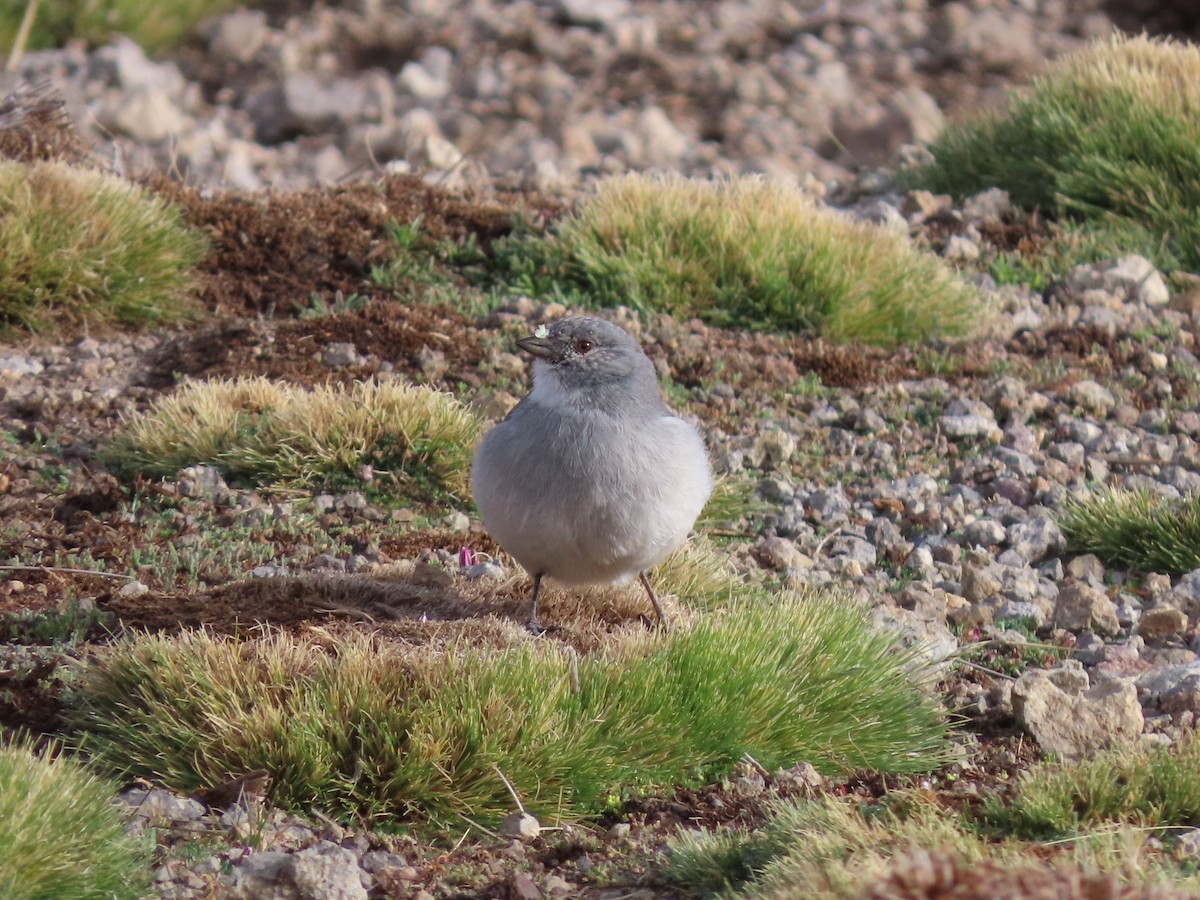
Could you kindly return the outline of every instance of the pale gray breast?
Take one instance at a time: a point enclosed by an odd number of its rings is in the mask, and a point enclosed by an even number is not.
[[[683,540],[707,498],[711,483],[703,442],[694,428],[667,414],[617,420],[603,414],[567,415],[529,401],[520,404],[510,417],[487,434],[477,455],[473,473],[476,501],[488,531],[526,567],[548,569],[553,563],[597,567],[629,565],[651,566]]]

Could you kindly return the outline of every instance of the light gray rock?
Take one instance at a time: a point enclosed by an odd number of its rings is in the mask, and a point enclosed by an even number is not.
[[[962,214],[966,221],[978,224],[999,224],[1012,212],[1013,206],[1008,192],[999,188],[991,188],[967,198],[963,203]]]
[[[20,377],[40,374],[45,368],[37,358],[22,356],[0,356],[0,378],[10,378],[15,379]]]
[[[1188,617],[1190,627],[1196,627],[1200,618],[1200,568],[1188,573],[1181,578],[1174,588],[1164,595],[1163,602],[1170,604],[1184,612]]]
[[[1105,415],[1115,406],[1116,401],[1111,392],[1098,383],[1092,380],[1084,380],[1078,382],[1070,387],[1067,392],[1067,398],[1078,407],[1087,411],[1101,415]]]
[[[871,613],[871,620],[879,629],[898,634],[905,645],[914,648],[922,660],[939,671],[948,665],[947,659],[958,651],[958,640],[948,629],[943,617],[927,615],[922,611],[890,606],[876,606]]]
[[[945,435],[953,440],[976,439],[994,437],[999,440],[1000,430],[992,418],[976,415],[945,415],[938,418],[938,426]]]
[[[1013,706],[1016,717],[1044,750],[1070,760],[1083,759],[1097,750],[1113,745],[1127,745],[1133,743],[1141,733],[1144,721],[1135,686],[1129,680],[1114,680],[1102,683],[1080,694],[1068,693],[1055,683],[1055,678],[1044,670],[1033,670],[1022,675],[1013,686]]]
[[[1178,665],[1160,666],[1144,673],[1137,678],[1136,686],[1143,703],[1148,707],[1157,707],[1163,697],[1189,679],[1200,676],[1200,662],[1192,662],[1186,664]]]
[[[325,365],[336,368],[360,365],[365,361],[364,357],[359,353],[355,344],[347,342],[335,342],[327,345],[322,352],[322,361]]]
[[[630,13],[630,3],[626,0],[557,0],[556,5],[558,12],[569,24],[596,27],[609,27]]]
[[[1165,713],[1178,718],[1188,712],[1193,718],[1200,713],[1200,673],[1191,673],[1183,678],[1159,697],[1159,708]]]
[[[1006,530],[1002,524],[994,519],[983,518],[969,524],[963,531],[963,538],[966,543],[975,546],[993,546],[1002,543],[1006,537]]]
[[[1073,269],[1068,279],[1068,289],[1085,297],[1091,292],[1098,292],[1117,302],[1128,299],[1137,301],[1151,307],[1160,307],[1166,305],[1170,298],[1170,292],[1161,275],[1150,261],[1138,255],[1128,255],[1118,259],[1101,263],[1080,265]]]
[[[797,567],[797,561],[803,555],[793,541],[781,536],[770,536],[762,538],[754,549],[754,555],[761,563],[769,568],[777,570],[785,570]]]
[[[877,552],[875,546],[865,539],[851,535],[841,535],[834,538],[827,546],[827,552],[830,557],[841,557],[855,561],[865,569],[873,567],[876,562]]]
[[[691,142],[687,135],[669,118],[665,111],[655,105],[641,111],[637,116],[635,129],[642,139],[642,146],[639,162],[643,165],[653,167],[668,167],[676,165],[689,149]]]
[[[179,108],[167,92],[156,86],[143,86],[116,95],[98,109],[97,118],[112,130],[128,135],[139,142],[152,143],[182,134],[190,128],[189,119]]]
[[[1116,635],[1120,629],[1116,605],[1102,590],[1080,582],[1065,584],[1060,590],[1054,608],[1054,626],[1073,631],[1087,631],[1110,636]]]
[[[219,504],[224,502],[233,494],[216,467],[204,465],[196,465],[180,470],[176,477],[176,491],[179,496],[203,499]]]
[[[224,896],[237,900],[367,900],[368,893],[362,882],[362,871],[354,852],[329,841],[321,841],[312,846],[294,853],[273,850],[252,854],[244,858],[223,881]]]
[[[1046,515],[1035,515],[1024,521],[1013,525],[1008,530],[1008,540],[1011,549],[1028,563],[1036,563],[1052,555],[1060,555],[1066,550],[1067,541],[1057,523]]]
[[[530,840],[540,835],[541,827],[539,821],[533,816],[527,813],[519,811],[510,814],[503,819],[500,828],[500,834],[506,837],[522,840]]]
[[[145,819],[154,824],[163,825],[196,821],[204,816],[207,810],[203,804],[194,799],[177,796],[167,791],[159,789],[132,789],[121,794],[119,798],[122,804],[129,808],[132,815]]]
[[[216,59],[239,63],[246,63],[251,61],[266,42],[269,32],[267,15],[264,11],[239,8],[219,18],[212,29],[209,44],[210,51]]]
[[[850,502],[840,485],[836,485],[828,489],[814,492],[807,497],[806,505],[806,511],[810,519],[818,525],[830,526],[838,524],[847,520],[851,507]]]
[[[132,580],[125,583],[117,592],[119,596],[130,598],[142,596],[149,592],[149,587],[140,581],[136,580]]]

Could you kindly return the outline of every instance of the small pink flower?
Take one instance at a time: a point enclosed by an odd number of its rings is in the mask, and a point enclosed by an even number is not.
[[[478,560],[476,553],[470,547],[462,546],[459,552],[459,564],[461,568],[468,568],[476,564]]]

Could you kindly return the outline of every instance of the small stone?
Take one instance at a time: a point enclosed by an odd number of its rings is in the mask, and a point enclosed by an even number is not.
[[[267,14],[260,10],[237,9],[218,19],[209,43],[210,52],[218,59],[241,63],[246,63],[252,60],[265,43],[269,31]]]
[[[763,469],[769,470],[779,468],[789,462],[795,451],[796,445],[795,438],[787,432],[780,429],[771,429],[758,435],[752,452]]]
[[[1044,750],[1070,760],[1085,758],[1097,750],[1115,744],[1130,744],[1141,734],[1144,721],[1137,690],[1131,681],[1120,679],[1104,682],[1079,695],[1069,695],[1055,684],[1052,677],[1045,670],[1035,670],[1023,674],[1013,686],[1013,706],[1016,717]]]
[[[1058,525],[1047,516],[1040,515],[1031,517],[1009,527],[1007,536],[1010,547],[1023,561],[1032,564],[1037,563],[1048,557],[1061,555],[1067,549],[1067,541]]]
[[[1073,631],[1090,631],[1098,634],[1112,636],[1120,631],[1116,605],[1103,591],[1083,583],[1076,582],[1064,585],[1059,591],[1054,608],[1054,626]]]
[[[777,570],[786,570],[790,568],[794,568],[796,559],[800,553],[794,542],[784,537],[774,536],[763,538],[754,549],[754,555],[764,566]]]
[[[196,800],[177,796],[167,791],[159,789],[132,789],[120,795],[121,802],[128,807],[134,816],[144,818],[156,824],[169,824],[195,821],[205,816],[206,810],[203,804]]]
[[[617,823],[610,827],[608,834],[609,838],[617,840],[621,840],[629,838],[631,831],[631,826],[627,823]]]
[[[455,511],[446,515],[443,519],[444,524],[449,530],[460,533],[468,532],[470,525],[470,519],[466,514],[460,511]]]
[[[360,365],[365,361],[353,343],[343,342],[336,342],[327,345],[322,353],[322,361],[325,365],[336,368]]]
[[[969,197],[963,202],[962,211],[964,219],[968,222],[979,224],[999,224],[1012,212],[1013,206],[1008,192],[999,188],[992,188]]]
[[[1148,644],[1157,642],[1169,636],[1181,633],[1186,630],[1188,623],[1188,616],[1177,608],[1165,605],[1153,608],[1142,613],[1138,626],[1137,632]]]
[[[1004,541],[1006,536],[1006,530],[1001,523],[993,519],[979,519],[967,526],[963,533],[964,540],[971,545],[987,547],[998,545]]]
[[[992,438],[999,439],[1001,433],[994,420],[988,417],[977,415],[943,415],[938,418],[937,422],[940,429],[947,437],[953,440]]]
[[[1077,406],[1087,411],[1101,415],[1105,415],[1116,405],[1116,401],[1111,392],[1098,383],[1092,380],[1082,380],[1071,386],[1066,393],[1068,400]]]
[[[630,13],[630,3],[626,0],[557,0],[556,5],[560,15],[568,24],[596,27],[606,27],[614,25],[618,21]]]
[[[510,882],[509,896],[518,900],[543,900],[543,892],[528,874],[520,872],[513,875]]]
[[[1077,294],[1085,294],[1090,291],[1097,291],[1107,295],[1118,303],[1128,299],[1137,301],[1151,307],[1165,306],[1170,301],[1170,293],[1162,276],[1150,261],[1138,255],[1127,255],[1115,260],[1100,263],[1077,266],[1068,277],[1068,287]]]
[[[1176,837],[1174,851],[1176,855],[1184,859],[1193,860],[1200,859],[1200,828],[1195,828],[1180,834]]]
[[[466,570],[465,574],[468,579],[475,580],[498,580],[503,579],[506,575],[505,571],[501,566],[494,562],[486,561],[469,566]]]
[[[126,598],[130,598],[143,596],[149,592],[149,587],[143,583],[137,580],[132,580],[124,584],[118,591],[119,595]]]
[[[329,841],[320,841],[315,845],[290,855],[288,864],[284,865],[301,897],[319,897],[331,900],[367,900],[368,894],[362,884],[357,857],[354,852]]]
[[[41,362],[31,357],[15,356],[0,356],[0,377],[17,378],[21,376],[39,374],[45,369]]]
[[[979,244],[962,235],[952,235],[947,241],[943,249],[942,254],[946,259],[952,262],[968,262],[978,259],[981,253]]]
[[[499,829],[502,836],[522,840],[527,840],[537,837],[540,833],[541,829],[539,821],[530,814],[518,811],[510,814],[504,818]]]
[[[146,86],[124,93],[112,106],[103,108],[101,117],[106,125],[143,143],[151,143],[184,134],[189,126],[188,118],[179,109],[166,92],[156,87]]]
[[[220,503],[227,499],[232,493],[223,479],[218,469],[212,466],[196,465],[180,470],[176,476],[176,491],[179,496],[205,499],[215,503]]]

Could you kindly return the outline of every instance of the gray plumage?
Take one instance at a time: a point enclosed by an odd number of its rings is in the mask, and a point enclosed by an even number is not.
[[[534,578],[531,626],[536,627],[536,599],[543,575],[565,584],[620,583],[639,575],[661,620],[661,609],[645,574],[684,541],[712,491],[711,471],[702,438],[693,426],[674,416],[663,402],[653,364],[635,340],[618,326],[597,318],[576,317],[559,320],[544,333],[517,342],[534,356],[533,388],[504,421],[487,433],[476,452],[472,474],[474,497],[488,533]]]

